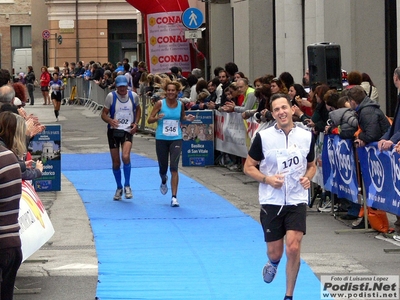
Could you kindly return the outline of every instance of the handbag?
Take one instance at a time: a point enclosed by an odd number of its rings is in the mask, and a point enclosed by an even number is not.
[[[126,132],[123,130],[117,129],[113,129],[113,137],[116,138],[122,138],[124,137]]]

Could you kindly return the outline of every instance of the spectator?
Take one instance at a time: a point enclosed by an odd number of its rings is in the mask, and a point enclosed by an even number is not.
[[[239,71],[238,67],[235,63],[231,62],[229,62],[225,64],[225,70],[227,75],[230,82],[233,82],[234,80],[234,74]]]
[[[139,84],[142,73],[147,71],[146,65],[144,61],[142,61],[138,63],[138,71],[133,78],[133,89],[136,93],[137,88],[138,90],[140,86],[140,84]]]
[[[370,77],[367,73],[362,73],[362,80],[361,85],[364,89],[366,93],[370,99],[379,102],[379,98],[378,91]]]
[[[308,93],[305,90],[302,85],[298,84],[292,84],[289,88],[289,89],[288,93],[292,100],[292,104],[297,105],[306,115],[311,116],[312,116],[313,112],[312,107],[312,103]]]
[[[244,78],[248,79],[247,78],[244,74],[244,73],[239,71],[235,73],[234,76],[234,80],[236,83],[238,79]]]
[[[315,90],[314,96],[317,104],[314,110],[313,114],[311,118],[308,122],[307,126],[313,128],[314,133],[317,133],[324,132],[327,120],[329,119],[329,113],[323,100],[324,98],[325,93],[329,90],[329,86],[325,84],[323,84],[316,87]]]
[[[179,75],[179,71],[178,67],[175,66],[170,68],[171,74],[176,79],[183,77]]]
[[[347,78],[348,84],[346,87],[346,89],[349,89],[356,85],[361,85],[362,81],[362,76],[360,72],[356,71],[352,71],[348,74]]]
[[[196,68],[192,70],[191,74],[197,77],[199,81],[200,80],[204,80],[202,76],[202,72],[201,69],[197,68]]]
[[[44,100],[44,101],[43,105],[50,105],[49,86],[49,85],[51,78],[50,74],[46,66],[44,66],[41,68],[40,85],[41,89]]]
[[[10,150],[12,148],[17,124],[16,116],[10,112],[2,112],[0,115],[0,151],[2,159],[0,161],[0,203],[3,203],[0,207],[0,240],[0,288],[1,292],[0,299],[13,299],[13,295],[16,276],[22,260],[22,255],[20,233],[20,228],[18,220],[19,206],[22,191],[21,180],[21,169],[16,157]]]
[[[15,92],[13,87],[9,85],[5,85],[1,87],[0,88],[0,105],[5,104],[11,104],[12,106],[12,102],[15,96]]]
[[[10,75],[9,71],[5,69],[0,69],[0,87],[1,87],[9,83],[10,81],[11,76]]]
[[[34,105],[34,99],[35,81],[36,79],[34,71],[32,66],[28,66],[27,69],[27,74],[25,75],[25,79],[27,88],[29,95],[29,101],[30,105]]]
[[[223,91],[221,95],[220,102],[218,103],[220,107],[224,106],[227,100],[225,92],[226,88],[228,88],[230,84],[229,76],[227,72],[228,71],[222,70],[219,73],[219,79],[221,86],[222,91]]]
[[[360,147],[364,146],[369,143],[379,140],[389,128],[390,124],[385,114],[381,111],[380,106],[376,101],[370,99],[366,94],[364,89],[360,85],[356,85],[349,89],[348,95],[351,107],[357,112],[360,131],[356,135],[355,144]],[[363,219],[359,218],[357,224],[353,224],[353,229],[360,229],[364,227]],[[356,208],[361,209],[360,204],[352,204],[351,208]]]
[[[109,88],[113,83],[112,74],[110,70],[106,70],[104,73],[104,77],[99,81],[95,81],[102,89]]]
[[[294,79],[292,75],[288,72],[283,72],[279,75],[279,79],[283,82],[284,85],[287,89],[294,84]]]
[[[389,151],[393,145],[397,145],[395,147],[395,151],[399,152],[400,146],[400,104],[400,93],[397,96],[397,105],[395,111],[393,122],[389,129],[387,130],[378,143],[378,148],[382,151]],[[394,71],[393,78],[393,82],[398,91],[400,88],[400,67],[397,67]],[[400,216],[396,216],[397,219],[394,224],[396,233],[393,237],[393,240],[400,241]]]
[[[196,102],[197,98],[196,87],[198,80],[198,79],[194,74],[193,76],[192,74],[187,77],[187,80],[191,90],[190,95],[190,102]]]
[[[358,116],[358,120],[361,131],[357,136],[355,142],[360,146],[364,146],[369,143],[380,140],[381,138],[390,127],[390,124],[387,118],[380,108],[380,106],[377,102],[370,99],[365,93],[364,89],[360,86],[354,86],[349,90],[348,95],[350,102],[351,107],[357,112]]]
[[[257,109],[258,105],[256,98],[254,94],[254,89],[250,87],[249,88],[249,83],[247,79],[243,78],[241,78],[237,80],[236,85],[239,92],[239,95],[243,95],[244,96],[244,100],[241,106],[235,105],[234,106],[232,102],[226,104],[227,109],[224,111],[242,113],[246,111],[247,110]]]
[[[305,73],[302,79],[303,86],[306,90],[307,87],[309,90],[310,82],[309,73],[309,69],[306,69]]]
[[[128,83],[128,90],[132,90],[133,88],[133,79],[131,73],[129,72],[130,68],[130,65],[127,63],[126,63],[122,66],[124,66],[124,73],[125,71],[124,75],[127,79]]]
[[[74,73],[76,78],[79,78],[83,76],[85,72],[85,67],[84,69],[83,63],[82,61],[78,61],[76,66],[75,73]]]
[[[28,99],[27,94],[27,90],[26,86],[19,82],[15,82],[17,83],[13,83],[12,85],[15,92],[15,97],[18,97],[22,103],[22,106],[26,106],[25,105]]]
[[[277,77],[276,77],[272,79],[270,83],[271,87],[271,90],[272,94],[281,93],[286,94],[288,93],[288,89],[287,89],[282,81]]]

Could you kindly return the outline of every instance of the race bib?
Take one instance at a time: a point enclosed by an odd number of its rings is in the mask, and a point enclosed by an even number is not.
[[[278,150],[276,156],[278,169],[278,173],[283,175],[292,174],[299,172],[302,168],[301,163],[300,165],[301,159],[301,155],[300,151],[297,150],[296,147],[292,147],[288,149]]]
[[[178,136],[178,124],[179,124],[177,120],[163,120],[163,135],[168,136]]]
[[[133,120],[132,115],[133,114],[127,111],[120,111],[116,113],[116,117],[119,122],[119,125],[117,129],[125,130],[130,128],[130,124],[131,124]]]

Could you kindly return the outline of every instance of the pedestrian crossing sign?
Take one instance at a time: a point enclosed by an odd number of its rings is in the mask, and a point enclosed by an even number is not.
[[[184,26],[189,29],[196,29],[200,27],[203,23],[204,19],[203,13],[197,8],[192,7],[185,10],[182,15],[182,21]]]

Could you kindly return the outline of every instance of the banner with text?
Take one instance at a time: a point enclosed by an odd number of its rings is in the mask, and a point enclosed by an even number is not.
[[[367,205],[396,215],[400,215],[400,162],[399,164],[400,155],[393,151],[380,151],[377,146],[377,142],[375,142],[367,145],[367,146],[358,148],[358,153],[361,164],[361,170],[363,175],[364,185],[366,190],[365,193],[367,200]]]
[[[154,73],[170,73],[170,68],[175,66],[177,67],[181,67],[183,72],[191,72],[190,44],[188,40],[185,39],[185,29],[181,21],[182,11],[174,11],[172,12],[164,12],[148,14],[147,17],[146,31],[149,62],[149,72]]]
[[[42,177],[35,179],[33,182],[36,191],[61,191],[61,125],[46,125],[46,129],[42,132],[36,135],[30,143],[30,147],[32,150],[32,160],[41,160],[43,163],[43,168]]]
[[[20,236],[22,244],[23,261],[25,260],[43,246],[54,234],[54,229],[45,209],[39,197],[32,186],[29,182],[23,181],[22,184],[22,193],[20,201],[20,207],[18,220],[20,228]]]
[[[358,193],[358,183],[356,171],[356,166],[354,156],[354,151],[352,143],[352,140],[341,139],[338,135],[325,135],[324,140],[324,146],[322,152],[322,167],[324,187],[327,190],[335,194],[340,198],[345,198],[353,202],[358,203],[357,195]]]
[[[247,128],[246,128],[240,113],[232,113],[220,112],[216,110],[215,113],[215,126],[216,124],[215,133],[216,149],[223,152],[235,155],[241,157],[246,158],[248,150],[247,133]]]
[[[182,135],[183,139],[182,148],[182,166],[199,166],[214,165],[214,118],[212,110],[204,110],[202,111],[188,111],[185,113],[195,115],[196,119],[192,122],[182,122]]]

